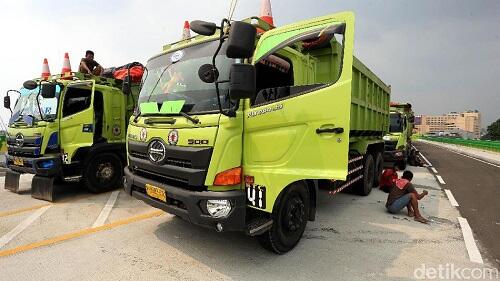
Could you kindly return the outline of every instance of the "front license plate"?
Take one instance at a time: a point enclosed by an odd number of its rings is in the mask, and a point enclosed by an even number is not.
[[[17,166],[24,166],[24,162],[22,158],[14,157],[13,160],[13,164]]]
[[[164,202],[166,202],[166,191],[158,187],[148,184],[146,184],[145,187],[146,187],[146,191],[149,196],[160,200]]]

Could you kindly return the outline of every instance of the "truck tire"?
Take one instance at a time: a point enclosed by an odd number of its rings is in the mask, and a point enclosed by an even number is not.
[[[87,164],[87,167],[85,167],[83,176],[84,182],[88,190],[93,193],[99,193],[109,191],[120,187],[123,182],[123,165],[120,159],[116,154],[110,153],[101,153],[93,156]]]
[[[372,189],[374,181],[375,176],[375,172],[374,161],[372,155],[366,153],[364,161],[363,174],[363,178],[357,182],[355,188],[356,192],[360,195],[365,196],[369,195]]]
[[[375,173],[373,182],[373,186],[375,187],[379,186],[379,184],[380,178],[383,172],[384,164],[384,160],[382,154],[379,152],[377,152],[375,158]]]
[[[302,183],[299,182],[291,184],[278,199],[274,206],[273,213],[272,212],[273,225],[270,230],[256,237],[260,244],[266,249],[278,254],[283,254],[291,250],[297,245],[303,234],[307,223],[310,205],[309,204],[309,193],[306,186]]]
[[[399,170],[403,171],[404,170],[406,169],[407,165],[407,161],[406,159],[404,160],[398,161],[397,165]]]

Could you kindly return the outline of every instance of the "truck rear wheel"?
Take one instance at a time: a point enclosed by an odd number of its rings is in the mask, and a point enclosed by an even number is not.
[[[406,159],[404,160],[398,161],[397,163],[398,169],[402,171],[406,169],[407,165],[407,161]]]
[[[98,154],[92,157],[88,163],[84,173],[84,182],[87,188],[90,192],[97,193],[109,191],[120,187],[122,183],[123,173],[123,166],[121,160],[117,155],[110,153],[101,153],[103,154]]]
[[[373,186],[375,187],[379,186],[379,181],[383,171],[384,165],[384,160],[382,154],[379,152],[377,152],[375,158],[375,173],[373,182]]]
[[[365,157],[364,161],[363,174],[363,178],[357,182],[356,187],[355,185],[356,192],[360,195],[365,196],[369,195],[372,189],[374,181],[375,173],[374,161],[372,155],[368,154]]]
[[[272,215],[273,221],[273,225],[270,230],[257,237],[260,244],[266,249],[279,254],[283,254],[291,250],[297,245],[303,234],[307,223],[309,211],[309,193],[305,185],[301,183],[293,183],[279,198],[274,207]]]

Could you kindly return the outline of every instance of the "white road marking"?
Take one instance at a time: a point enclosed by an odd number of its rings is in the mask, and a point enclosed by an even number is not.
[[[446,189],[444,190],[452,206],[457,207],[460,205],[458,203],[449,189]]]
[[[109,216],[110,213],[116,201],[120,191],[114,191],[110,196],[105,206],[104,207],[96,220],[93,225],[92,228],[98,227],[103,225]]]
[[[437,178],[441,185],[442,183],[442,185],[446,184],[446,183],[440,175],[436,175]]]
[[[446,149],[449,151],[462,156],[478,161],[495,167],[500,168],[500,166],[483,160],[481,159],[476,158],[465,154],[454,151],[450,149]]]
[[[469,256],[470,260],[477,263],[483,264],[483,260],[475,242],[471,228],[466,219],[462,217],[458,217],[458,220],[461,227],[464,239]]]
[[[433,166],[427,158],[420,152],[419,153],[420,155],[428,165],[429,166]]]
[[[32,214],[13,229],[9,232],[4,235],[0,238],[0,248],[1,248],[7,244],[36,220],[46,211],[51,207],[50,205],[48,206],[42,207]]]
[[[437,170],[433,167],[431,167],[431,170],[436,174],[438,174]]]

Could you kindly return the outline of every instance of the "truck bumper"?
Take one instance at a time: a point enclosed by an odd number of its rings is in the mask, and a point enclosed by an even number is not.
[[[49,177],[59,175],[61,171],[61,158],[58,156],[47,156],[35,158],[21,157],[24,163],[23,166],[14,165],[14,157],[6,153],[6,163],[8,168],[16,172],[21,173],[29,173],[41,176]]]
[[[193,191],[161,183],[133,174],[127,166],[124,171],[125,173],[125,179],[124,188],[126,193],[154,207],[178,216],[196,225],[217,230],[216,225],[220,223],[222,227],[222,231],[246,231],[245,221],[246,207],[246,195],[244,190],[228,191],[217,192],[211,191]],[[206,204],[207,200],[223,200],[225,199],[231,202],[232,208],[228,216],[224,218],[215,218],[210,216],[206,210]],[[151,197],[146,194],[145,185],[150,184],[154,186],[166,190],[167,202],[160,201]]]
[[[383,156],[385,161],[388,162],[396,162],[405,160],[407,156],[405,151],[403,150],[395,150],[391,151],[385,151]]]

